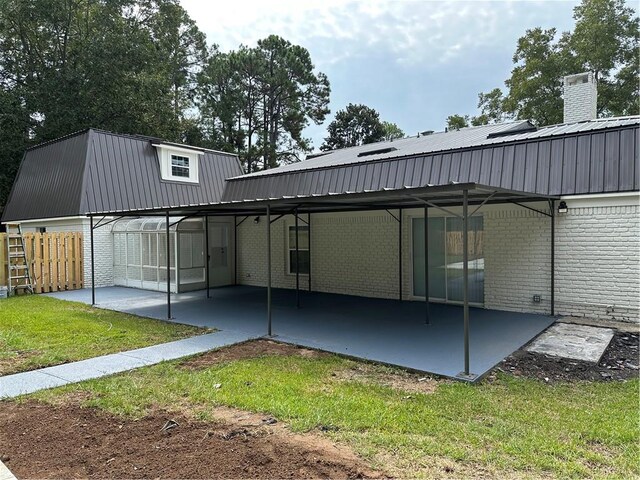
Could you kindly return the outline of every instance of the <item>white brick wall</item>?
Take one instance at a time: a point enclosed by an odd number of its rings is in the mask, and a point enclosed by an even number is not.
[[[311,253],[312,287],[314,291],[339,293],[387,298],[396,298],[398,289],[397,244],[397,222],[386,212],[372,212],[361,214],[313,214],[311,222]],[[250,219],[238,226],[238,283],[248,285],[266,285],[266,217],[261,217],[257,225]],[[272,252],[272,286],[283,288],[295,288],[295,275],[287,275],[287,251],[286,234],[288,225],[293,225],[294,216],[286,216],[271,224]],[[308,276],[300,275],[301,289],[308,289]]]
[[[113,258],[113,236],[111,232],[112,223],[104,226],[94,229],[94,259],[95,279],[96,287],[114,286]],[[83,231],[84,265],[84,284],[85,288],[91,288],[91,266],[90,223],[88,219],[83,221]]]
[[[551,227],[549,217],[520,207],[515,206],[497,210],[489,209],[484,214],[485,264],[485,307],[493,309],[540,313],[550,313],[550,279],[551,263],[550,249]],[[533,294],[541,295],[541,303],[533,303]],[[543,209],[545,205],[535,205]]]
[[[566,214],[558,214],[556,218],[556,313],[560,315],[574,315],[613,320],[640,321],[639,299],[640,295],[640,212],[638,206],[573,208]],[[386,212],[363,213],[317,214],[312,216],[312,290],[317,291],[387,298],[398,298],[397,222]],[[549,217],[517,206],[496,205],[483,207],[485,238],[485,308],[550,314],[550,243],[551,227]],[[265,218],[256,225],[249,219],[238,228],[238,284],[266,285]],[[294,221],[291,217],[285,217],[272,224],[272,277],[274,287],[295,288],[295,276],[286,274],[286,225]],[[403,299],[412,298],[411,217],[422,217],[422,209],[405,210],[403,220]],[[307,278],[301,275],[301,288],[307,289]],[[536,203],[533,207],[547,211],[545,203]],[[540,304],[532,301],[535,294],[541,297]],[[441,215],[434,208],[429,215]]]
[[[595,318],[623,321],[640,321],[640,206],[622,206],[571,208],[567,214],[561,214],[558,218],[556,233],[557,258],[556,279],[556,305],[558,314],[583,316]]]

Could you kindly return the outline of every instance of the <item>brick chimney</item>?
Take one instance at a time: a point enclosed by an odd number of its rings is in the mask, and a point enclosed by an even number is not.
[[[564,123],[569,123],[592,120],[597,117],[597,85],[593,72],[585,72],[564,77],[563,87],[564,93]]]

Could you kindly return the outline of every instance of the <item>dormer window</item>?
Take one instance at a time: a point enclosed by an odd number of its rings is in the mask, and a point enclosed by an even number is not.
[[[172,176],[177,177],[190,178],[190,158],[182,155],[171,154],[171,172]]]
[[[203,151],[165,144],[154,144],[153,146],[157,148],[160,167],[161,176],[163,180],[181,182],[198,183],[199,179],[198,171],[199,161],[199,155],[204,155]]]

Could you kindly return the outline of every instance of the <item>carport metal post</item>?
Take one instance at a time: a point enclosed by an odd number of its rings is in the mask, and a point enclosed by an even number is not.
[[[311,276],[311,271],[312,265],[311,256],[312,258],[311,251],[311,211],[310,213],[309,211],[307,220],[308,232],[308,249],[309,261],[308,284],[308,290],[310,293],[312,289]]]
[[[209,228],[208,215],[205,215],[205,272],[206,280],[205,278],[206,284],[206,294],[207,298],[210,298],[210,282],[209,273],[210,265],[209,242]]]
[[[469,353],[469,313],[468,290],[468,190],[464,189],[463,192],[463,294],[464,336],[464,376],[470,376]]]
[[[299,256],[299,233],[298,228],[299,230],[298,217],[298,209],[296,208],[294,213],[295,217],[295,248],[296,270],[296,304],[297,308],[300,308],[300,297],[299,267],[300,263]]]
[[[167,276],[167,318],[170,319],[172,318],[171,313],[171,279],[170,274],[171,268],[170,255],[171,251],[170,244],[170,222],[169,211],[166,211],[165,217],[166,225],[166,254]]]
[[[425,324],[430,325],[429,293],[429,281],[428,270],[429,266],[428,257],[428,231],[429,233],[428,224],[428,206],[424,205],[424,271],[425,299]]]
[[[95,306],[96,302],[95,285],[95,265],[94,267],[95,262],[94,241],[94,220],[93,215],[90,215],[90,245],[91,267],[91,282],[92,302],[92,306]]]
[[[271,272],[271,213],[270,206],[271,205],[267,204],[266,210],[267,248],[267,310],[268,332],[268,336],[272,336],[272,311]]]
[[[401,302],[403,298],[403,291],[402,293],[403,283],[403,270],[402,265],[403,261],[402,240],[402,213],[403,211],[401,207],[398,210],[398,277],[399,281],[398,288],[398,298]]]
[[[555,316],[555,201],[550,199],[551,221],[551,286],[551,316]]]

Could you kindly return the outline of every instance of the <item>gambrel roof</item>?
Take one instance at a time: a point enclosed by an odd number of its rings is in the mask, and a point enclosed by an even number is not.
[[[199,148],[192,148],[202,154],[198,155],[200,183],[189,183],[166,181],[161,178],[158,154],[154,144],[172,145],[157,138],[118,134],[95,129],[89,129],[29,149],[25,154],[3,215],[3,222],[21,220],[85,215],[96,212],[119,212],[215,203],[221,200],[226,178],[240,175],[242,171],[236,155]]]

